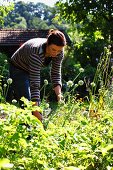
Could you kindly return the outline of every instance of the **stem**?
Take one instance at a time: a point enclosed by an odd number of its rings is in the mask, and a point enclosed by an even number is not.
[[[45,83],[40,90],[41,92],[44,87],[45,85]]]
[[[8,84],[5,91],[4,90],[4,95],[5,99],[6,99],[9,87],[9,84]]]
[[[73,82],[78,78],[81,73],[80,73],[74,78]]]
[[[44,88],[43,99],[45,98],[45,85]]]

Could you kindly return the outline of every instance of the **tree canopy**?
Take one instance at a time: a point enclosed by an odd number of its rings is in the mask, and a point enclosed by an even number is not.
[[[7,5],[3,4],[4,5],[0,5],[0,27],[2,27],[4,23],[4,17],[7,16],[10,11],[13,10],[14,6],[13,3],[8,3]]]
[[[113,1],[111,0],[88,0],[90,1],[84,0],[66,0],[65,2],[61,0],[59,0],[57,3],[57,7],[56,9],[58,14],[67,20],[74,24],[75,23],[77,23],[85,26],[85,30],[83,31],[89,32],[93,32],[97,30],[101,31],[104,38],[111,38],[109,39],[113,41],[113,5]]]
[[[50,7],[46,5],[43,3],[38,3],[34,4],[33,2],[26,3],[22,1],[18,1],[17,3],[14,3],[14,8],[5,18],[4,26],[1,27],[5,28],[17,28],[38,29],[45,29],[56,28],[60,28],[62,24],[59,24],[53,20],[55,16],[55,12],[54,14],[53,9],[54,11],[53,7]]]

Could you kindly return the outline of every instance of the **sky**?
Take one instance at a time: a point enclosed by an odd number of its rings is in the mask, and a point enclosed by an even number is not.
[[[25,2],[32,2],[36,3],[40,2],[45,4],[49,6],[54,6],[54,4],[59,0],[22,0]]]
[[[30,2],[36,3],[40,2],[52,7],[53,5],[54,7],[54,4],[59,0],[15,0],[15,2],[20,1],[24,1],[25,3]],[[14,1],[12,0],[0,0],[1,1],[0,4],[3,2],[3,3],[12,2]]]

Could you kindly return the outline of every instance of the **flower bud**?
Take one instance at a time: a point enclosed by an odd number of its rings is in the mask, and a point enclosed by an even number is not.
[[[83,67],[82,69],[81,67],[79,70],[80,73],[83,73],[84,71]]]
[[[18,100],[14,99],[12,101],[13,104],[17,103],[17,101]]]
[[[76,84],[75,83],[74,88],[77,88],[78,86],[78,84]]]
[[[48,108],[49,108],[49,103],[46,103],[45,107]]]
[[[45,86],[46,85],[48,85],[48,80],[46,78],[44,81]]]
[[[7,84],[2,85],[5,87],[3,88],[7,87]]]
[[[12,79],[10,77],[7,81],[7,82],[9,85],[12,84]]]
[[[91,84],[92,87],[95,87],[96,85],[93,81]]]
[[[78,85],[82,86],[84,84],[83,80],[79,80]]]
[[[72,87],[73,85],[73,81],[69,80],[67,83],[68,88],[69,87]]]
[[[7,63],[7,60],[4,60],[5,63]]]

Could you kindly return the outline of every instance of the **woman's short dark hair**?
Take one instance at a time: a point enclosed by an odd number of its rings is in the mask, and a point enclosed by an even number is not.
[[[66,40],[65,36],[62,32],[58,30],[52,30],[54,29],[50,30],[48,35],[47,38],[48,45],[54,44],[58,46],[65,46],[66,44]]]

